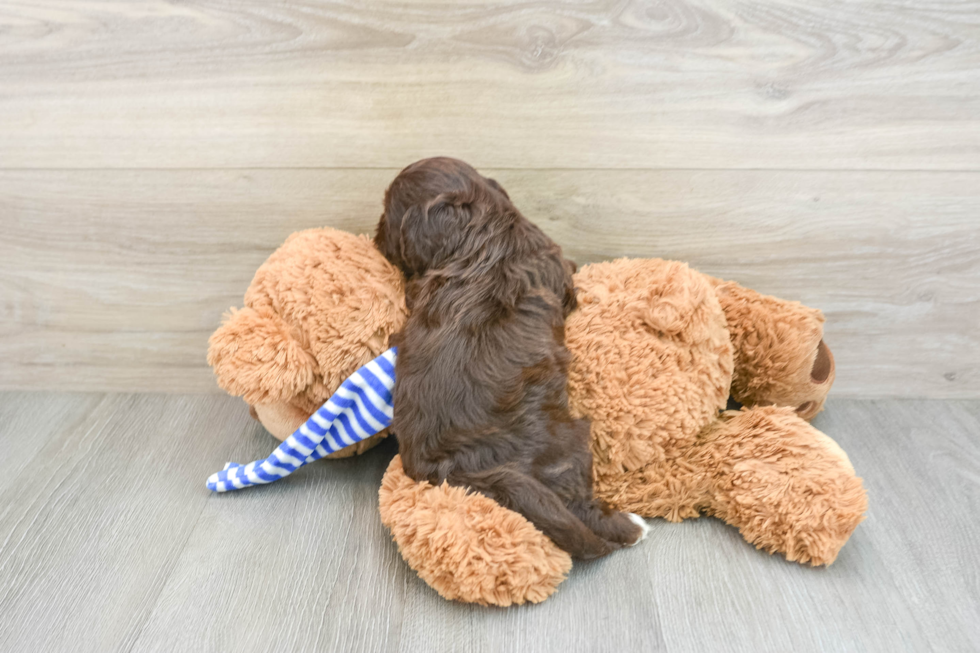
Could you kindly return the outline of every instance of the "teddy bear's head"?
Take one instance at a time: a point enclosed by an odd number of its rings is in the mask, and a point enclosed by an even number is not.
[[[400,272],[387,262],[367,236],[358,236],[325,227],[295,233],[258,269],[245,295],[243,309],[232,309],[209,341],[208,360],[221,387],[232,395],[242,396],[257,419],[276,437],[284,440],[341,385],[355,370],[387,349],[389,336],[401,328],[407,316],[404,297],[404,282]],[[359,448],[361,452],[377,441],[377,437]]]

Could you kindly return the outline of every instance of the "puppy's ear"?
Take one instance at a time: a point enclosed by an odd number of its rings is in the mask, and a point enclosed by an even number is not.
[[[398,267],[402,268],[401,239],[401,234],[400,230],[401,222],[401,216],[395,216],[389,215],[386,211],[380,218],[374,240],[375,245],[385,258]]]
[[[563,283],[564,292],[562,302],[564,315],[567,317],[577,306],[577,300],[573,276],[577,269],[577,263],[568,259],[562,259],[563,267],[565,273]]]
[[[407,276],[421,275],[429,269],[439,267],[458,248],[465,238],[466,227],[471,221],[473,208],[473,204],[456,194],[444,193],[424,205],[414,205],[402,216],[399,226],[399,247]],[[392,223],[388,229],[395,228]]]
[[[495,180],[491,178],[485,178],[488,185],[500,192],[503,196],[509,200],[509,195],[503,187]]]

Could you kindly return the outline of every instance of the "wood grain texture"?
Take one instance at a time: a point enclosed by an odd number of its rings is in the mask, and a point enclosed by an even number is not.
[[[4,401],[0,401],[0,433],[4,434],[0,440],[2,444],[0,459],[0,492],[24,481],[19,476],[45,448],[52,439],[56,439],[64,433],[75,431],[104,397],[96,394],[24,393],[24,394],[5,396]],[[12,505],[0,503],[0,515],[11,509]]]
[[[373,228],[383,188],[400,167],[425,155],[462,156],[506,183],[519,205],[582,262],[625,255],[673,258],[770,293],[823,308],[839,367],[836,393],[852,396],[977,397],[980,393],[980,8],[974,0],[801,1],[797,0],[607,0],[403,3],[375,0],[288,0],[284,2],[0,0],[0,389],[216,391],[204,361],[205,341],[227,307],[237,305],[256,267],[292,230],[325,224],[359,232]]]
[[[0,12],[0,166],[7,168],[262,167],[399,167],[424,156],[449,153],[491,168],[736,168],[977,170],[980,163],[980,11],[973,0],[803,1],[621,0],[482,3],[293,0],[283,3],[149,0],[135,4],[65,0],[4,0]]]
[[[820,308],[828,316],[827,337],[839,364],[834,392],[840,395],[965,397],[980,396],[980,176],[976,173],[764,171],[538,171],[485,169],[507,187],[518,205],[582,263],[625,255],[680,259],[707,273],[733,279],[755,289]],[[0,171],[0,214],[5,222],[0,257],[0,388],[186,391],[218,391],[204,360],[206,341],[228,306],[238,306],[256,268],[291,231],[327,224],[353,232],[371,232],[380,213],[380,197],[396,170],[349,170],[137,171]]]
[[[464,652],[569,651],[964,651],[980,649],[980,578],[975,561],[980,493],[980,401],[833,400],[815,424],[842,444],[869,490],[870,513],[830,568],[811,569],[756,551],[733,529],[712,518],[674,524],[652,519],[652,533],[641,546],[590,564],[577,564],[557,594],[541,605],[503,610],[445,602],[404,565],[377,518],[377,486],[394,448],[392,441],[356,459],[318,463],[275,485],[220,496],[208,494],[202,481],[227,459],[242,461],[266,454],[275,443],[246,417],[244,406],[228,397],[0,393],[0,450],[19,452],[15,482],[0,488],[0,634],[1,650],[144,651],[457,651]],[[34,441],[45,438],[44,414],[61,415],[72,425],[31,455]]]
[[[204,396],[159,397],[134,395],[118,395],[79,399],[62,396],[60,408],[24,392],[3,395],[4,413],[17,413],[17,418],[0,424],[0,449],[14,453],[38,449],[26,465],[22,464],[0,486],[0,651],[52,650],[99,651],[128,650],[137,638],[209,498],[203,482],[220,460],[242,452],[242,430],[255,427],[237,400]],[[59,426],[49,424],[48,412],[73,414]],[[39,449],[33,443],[46,441]]]

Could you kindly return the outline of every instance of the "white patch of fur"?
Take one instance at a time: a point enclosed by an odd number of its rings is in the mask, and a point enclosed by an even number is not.
[[[633,513],[626,513],[630,520],[639,526],[642,530],[638,539],[629,546],[634,546],[644,539],[650,531],[650,528],[642,517]]]

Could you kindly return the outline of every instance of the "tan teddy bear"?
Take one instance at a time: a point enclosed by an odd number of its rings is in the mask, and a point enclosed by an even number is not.
[[[277,439],[284,440],[324,403],[350,374],[388,348],[388,336],[400,329],[406,318],[403,276],[379,254],[370,238],[331,229],[314,229],[295,233],[259,267],[244,297],[244,308],[227,313],[223,325],[210,337],[208,359],[220,386],[230,394],[244,397],[252,414]],[[385,431],[327,457],[340,458],[362,453],[388,435]]]
[[[834,359],[822,339],[823,317],[818,311],[702,275],[682,263],[655,259],[620,260],[584,266],[575,276],[579,305],[566,322],[566,343],[572,354],[568,390],[573,412],[591,419],[596,494],[615,508],[675,521],[707,513],[736,526],[747,540],[759,548],[814,565],[831,564],[866,511],[866,494],[845,453],[828,437],[805,422],[821,410],[834,377]],[[323,228],[294,234],[259,270],[245,297],[246,308],[231,314],[212,338],[208,357],[223,389],[245,398],[264,425],[280,440],[291,434],[356,368],[386,350],[388,337],[402,326],[405,316],[402,279],[367,238]],[[416,483],[404,475],[397,455],[391,462],[380,491],[380,513],[409,565],[445,598],[496,605],[541,601],[553,592],[571,567],[571,559],[521,516],[463,488]],[[724,411],[729,397],[746,406],[741,411]],[[355,448],[359,454],[376,442],[377,436]]]

